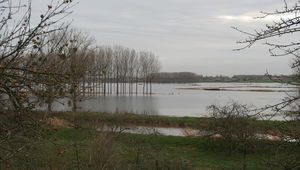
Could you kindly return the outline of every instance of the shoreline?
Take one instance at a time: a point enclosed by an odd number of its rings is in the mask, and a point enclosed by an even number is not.
[[[129,113],[114,113],[92,112],[45,112],[40,111],[35,113],[37,113],[41,116],[46,113],[48,118],[52,118],[57,117],[55,118],[63,119],[72,123],[75,119],[81,126],[91,128],[89,127],[97,126],[100,124],[104,124],[120,126],[139,126],[163,128],[181,128],[200,129],[204,129],[213,118],[205,117],[178,117],[151,115],[141,115]],[[266,120],[250,120],[254,125],[258,127],[258,132],[262,132],[274,135],[278,135],[280,132],[280,126],[284,125],[289,126],[290,121]]]

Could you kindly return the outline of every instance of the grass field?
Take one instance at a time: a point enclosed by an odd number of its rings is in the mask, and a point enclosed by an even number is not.
[[[212,118],[204,117],[173,117],[169,116],[147,115],[140,115],[128,113],[118,113],[110,114],[112,113],[94,112],[51,112],[49,116],[62,118],[68,120],[72,120],[76,119],[81,126],[86,126],[90,127],[94,125],[101,124],[114,124],[128,126],[138,126],[161,127],[188,128],[201,129],[205,128],[209,122],[213,120]],[[251,120],[253,124],[257,127],[258,133],[266,133],[276,135],[283,132],[280,132],[281,127],[300,128],[300,125],[295,126],[292,122],[280,121],[258,120]],[[38,114],[45,114],[42,112],[38,112]]]
[[[128,169],[186,169],[241,169],[243,160],[241,149],[238,145],[231,154],[228,151],[226,142],[222,140],[209,139],[203,138],[179,137],[154,135],[120,134],[110,133],[115,144],[113,149],[116,155],[114,162],[118,164],[123,168]],[[23,165],[28,163],[28,168],[37,167],[45,168],[50,166],[54,169],[86,169],[89,165],[90,145],[94,138],[102,133],[91,130],[85,129],[62,128],[56,131],[49,132],[46,139],[38,145],[34,147],[32,154],[30,154],[19,163]],[[270,156],[271,152],[264,152],[277,143],[267,141],[256,143],[258,148],[249,149],[249,153],[247,156],[247,169],[266,169],[266,161]],[[101,158],[110,155],[102,155],[99,151]]]
[[[208,118],[174,117],[125,114],[89,113],[80,112],[78,113],[67,112],[54,112],[48,113],[47,117],[56,117],[72,123],[77,124],[77,126],[65,127],[54,127],[48,124],[42,124],[40,128],[41,136],[37,139],[33,145],[29,145],[23,151],[19,153],[11,160],[9,169],[40,169],[61,170],[68,169],[72,170],[97,169],[103,169],[138,170],[142,169],[149,170],[163,170],[168,169],[173,170],[190,169],[194,170],[199,169],[203,170],[210,169],[246,169],[254,170],[259,169],[283,169],[287,165],[292,164],[294,160],[298,161],[299,151],[298,143],[276,141],[254,140],[243,142],[234,139],[229,141],[221,138],[180,137],[172,136],[134,134],[114,132],[105,132],[97,131],[93,128],[95,124],[108,123],[119,125],[121,124],[142,125],[170,127],[184,127],[188,126],[195,127],[203,126],[212,119]],[[285,122],[267,121],[255,121],[254,123],[262,128],[275,128]],[[36,112],[32,114],[36,119],[40,119],[46,112]],[[0,165],[0,169],[7,169],[7,166]]]

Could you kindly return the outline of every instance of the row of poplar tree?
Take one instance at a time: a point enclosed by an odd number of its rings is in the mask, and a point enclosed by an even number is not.
[[[34,87],[38,94],[40,102],[48,103],[48,110],[51,110],[52,104],[58,98],[66,97],[70,99],[74,112],[77,107],[76,105],[77,101],[88,95],[134,95],[142,94],[147,95],[152,94],[152,81],[157,72],[160,70],[160,64],[158,58],[154,53],[146,51],[140,51],[120,46],[97,46],[93,38],[85,33],[75,29],[67,29],[62,31],[56,31],[43,38],[39,38],[33,39],[33,49],[38,50],[36,53],[31,52],[25,59],[24,64],[32,70],[36,72],[47,71],[47,74],[61,75],[55,79],[50,82],[42,84]]]

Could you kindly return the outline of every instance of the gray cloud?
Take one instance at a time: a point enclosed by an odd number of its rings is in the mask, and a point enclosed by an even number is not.
[[[260,45],[256,45],[251,49],[237,52],[231,51],[238,47],[236,41],[244,38],[244,36],[236,31],[232,30],[230,26],[237,26],[246,30],[253,30],[267,21],[250,20],[252,16],[259,15],[259,11],[263,10],[268,11],[277,9],[283,7],[283,1],[273,0],[242,0],[238,1],[234,0],[216,0],[212,1],[196,0],[153,0],[149,1],[141,0],[81,0],[78,5],[74,9],[74,14],[70,15],[73,20],[73,26],[89,31],[96,39],[100,45],[104,44],[109,45],[117,44],[138,49],[145,49],[150,50],[159,55],[162,63],[162,71],[192,71],[200,74],[211,75],[221,74],[225,75],[242,74],[264,74],[267,69],[272,73],[277,74],[287,74],[291,73],[289,66],[289,58],[285,57],[279,58],[270,57],[266,48]]]

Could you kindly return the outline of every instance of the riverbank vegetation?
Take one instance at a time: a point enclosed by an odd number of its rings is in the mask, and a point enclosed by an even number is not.
[[[244,111],[227,112],[233,108],[227,107],[212,107],[213,112],[220,114],[210,118],[154,116],[116,113],[68,112],[29,112],[22,116],[22,131],[15,135],[22,135],[22,139],[17,138],[9,143],[3,142],[1,146],[7,148],[22,148],[11,155],[9,149],[1,153],[2,158],[9,154],[10,158],[1,161],[0,168],[5,169],[18,169],[25,167],[29,169],[114,169],[184,169],[282,169],[291,165],[298,167],[299,159],[298,141],[290,137],[285,139],[280,137],[287,137],[291,132],[295,135],[300,131],[296,120],[286,121],[265,121],[231,116]],[[164,136],[154,131],[155,127],[175,127],[185,129],[198,129],[202,131],[214,132],[203,136],[189,135],[185,137],[175,136]],[[129,126],[144,126],[151,129],[147,135],[129,133],[124,130]],[[258,136],[254,138],[253,134],[277,135],[277,138],[262,138]],[[14,119],[4,120],[3,114],[1,119],[12,127]],[[221,113],[215,109],[222,109]]]
[[[145,135],[110,132],[105,133],[85,128],[62,128],[54,129],[49,126],[42,126],[46,129],[43,133],[44,137],[36,141],[36,145],[26,148],[21,152],[16,153],[14,159],[10,159],[10,164],[0,164],[1,169],[18,169],[22,168],[31,169],[150,169],[176,169],[180,170],[185,169],[242,169],[243,165],[243,149],[239,142],[234,140],[232,142],[233,146],[230,151],[226,140],[209,138],[181,137],[155,135]],[[278,141],[257,141],[253,140],[247,154],[247,169],[281,169],[279,165],[284,163],[278,160],[286,160],[286,155],[292,156],[290,150],[295,149],[295,143],[285,143]],[[284,144],[286,150],[276,150],[277,147]]]
[[[93,112],[35,112],[36,117],[41,118],[46,114],[50,119],[55,117],[69,121],[75,120],[79,121],[81,125],[85,125],[88,127],[95,127],[95,125],[106,124],[116,124],[122,126],[134,126],[157,127],[182,128],[202,129],[207,128],[208,124],[212,122],[214,118],[210,117],[177,117],[154,115],[141,115],[129,113],[115,113]],[[249,119],[248,121],[254,124],[260,131],[264,131],[276,135],[279,131],[280,127],[291,127],[294,121],[293,120],[289,121],[262,120],[254,120]]]

